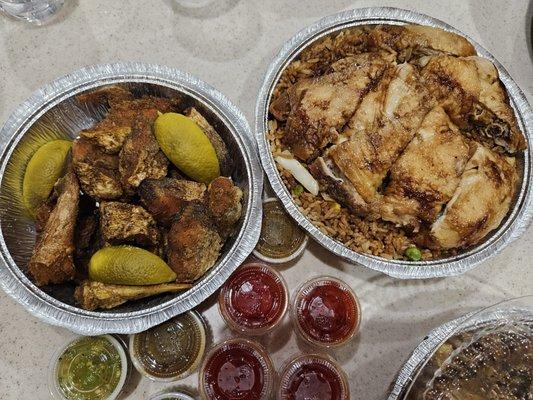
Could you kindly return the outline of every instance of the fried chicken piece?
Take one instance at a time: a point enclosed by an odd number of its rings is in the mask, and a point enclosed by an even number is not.
[[[417,57],[430,55],[443,54],[449,54],[457,56],[469,56],[476,55],[476,51],[472,44],[465,38],[459,35],[439,28],[416,25],[378,25],[367,28],[369,33],[369,46],[375,48],[388,51],[396,54],[399,62],[405,62]]]
[[[74,295],[76,301],[84,310],[111,309],[120,305],[128,301],[140,299],[166,293],[173,293],[189,289],[193,285],[181,283],[167,283],[155,285],[133,286],[105,284],[100,282],[92,281],[86,281],[76,288]]]
[[[241,202],[243,194],[240,188],[234,184],[230,178],[222,177],[218,177],[212,181],[209,185],[206,198],[207,206],[215,222],[219,233],[222,238],[226,238],[230,236],[236,224],[240,218],[242,213],[242,206]]]
[[[177,275],[177,281],[182,282],[192,282],[198,279],[204,275],[206,271],[214,265],[218,258],[223,242],[208,212],[203,204],[195,204],[193,203],[185,208],[185,209],[172,224],[167,236],[167,262]]]
[[[518,127],[515,115],[510,105],[505,91],[500,82],[496,68],[489,61],[479,57],[460,58],[449,56],[437,56],[422,61],[423,66],[422,77],[426,86],[435,97],[448,114],[453,122],[461,128],[467,135],[491,148],[499,148],[503,151],[513,153],[525,149],[526,145],[524,137]]]
[[[171,99],[149,96],[145,96],[138,99],[134,99],[125,95],[122,97],[118,94],[110,98],[108,93],[104,94],[108,98],[109,109],[105,118],[90,128],[80,132],[80,136],[94,144],[101,147],[107,154],[117,154],[121,149],[126,138],[130,135],[137,115],[149,110],[164,112],[172,111],[175,100]],[[96,94],[96,99],[103,97]]]
[[[383,53],[374,52],[356,55],[347,59],[340,60],[332,66],[332,72],[317,78],[302,80],[288,89],[291,109],[287,120],[283,142],[291,148],[293,154],[300,159],[306,161],[314,159],[325,146],[337,141],[340,131],[356,111],[362,98],[379,80],[389,65],[390,59]]]
[[[143,111],[136,116],[131,135],[125,141],[119,155],[119,171],[123,188],[128,195],[134,194],[135,190],[144,179],[151,178],[158,179],[167,175],[169,161],[160,149],[157,140],[152,131],[153,124],[158,115],[157,109],[148,109]]]
[[[206,189],[205,184],[192,181],[167,178],[159,179],[146,179],[141,182],[137,191],[140,197],[141,204],[148,210],[157,222],[163,226],[170,226],[176,214],[180,213],[186,206],[192,202],[203,202]]]
[[[82,188],[85,193],[97,200],[111,200],[120,198],[123,194],[123,190],[119,180],[118,167],[118,156],[104,153],[100,147],[92,144],[85,139],[80,138],[75,140],[72,146],[73,166]]]
[[[387,73],[375,89],[365,97],[343,134],[345,141],[330,148],[324,156],[323,166],[329,166],[329,171],[337,180],[339,190],[352,185],[357,194],[350,190],[343,189],[349,196],[337,196],[338,201],[347,200],[354,201],[346,206],[358,213],[366,214],[370,203],[376,200],[379,195],[378,190],[390,169],[400,154],[413,138],[421,123],[431,106],[431,96],[420,83],[419,76],[415,68],[409,64],[402,64]],[[331,197],[339,193],[332,189]]]
[[[78,267],[83,264],[85,266],[94,250],[96,241],[96,235],[98,228],[98,210],[95,201],[89,196],[82,194],[80,197],[79,206],[79,210],[75,230],[75,237],[74,241],[76,248],[75,254],[76,264]]]
[[[109,107],[126,100],[133,100],[133,95],[131,91],[119,85],[110,85],[85,92],[76,96],[76,101],[80,104],[92,104],[99,105],[103,104]]]
[[[417,240],[427,247],[437,249],[463,248],[477,243],[491,231],[497,228],[509,210],[510,204],[516,190],[516,185],[518,177],[514,158],[501,155],[492,151],[479,144],[474,154],[467,163],[457,188],[442,215],[434,222],[428,235],[423,233]]]
[[[73,279],[75,274],[75,266],[73,261],[74,245],[74,231],[78,211],[79,197],[79,184],[74,172],[70,171],[57,182],[55,189],[57,196],[57,201],[49,216],[33,250],[28,266],[28,273],[37,286],[62,283]]]
[[[390,170],[390,181],[383,195],[374,206],[377,213],[383,220],[390,221],[402,226],[410,226],[417,232],[420,223],[433,223],[443,207],[452,197],[458,185],[466,164],[471,155],[469,146],[457,128],[450,120],[442,108],[436,107],[426,115],[416,135]]]
[[[232,161],[226,145],[224,141],[211,124],[204,118],[202,114],[192,107],[185,111],[185,115],[194,121],[199,126],[209,139],[215,150],[220,166],[221,175],[230,176],[232,172]]]
[[[155,247],[160,243],[160,233],[153,218],[143,207],[131,204],[118,202],[102,202],[99,209],[100,213],[100,233],[105,245],[110,245],[130,243],[142,246]]]

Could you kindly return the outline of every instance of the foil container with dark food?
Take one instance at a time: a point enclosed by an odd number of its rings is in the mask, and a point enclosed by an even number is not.
[[[256,136],[263,167],[274,191],[288,212],[314,239],[331,252],[349,261],[384,273],[393,277],[405,279],[415,278],[420,279],[456,275],[466,272],[500,251],[520,235],[531,222],[533,201],[531,185],[533,140],[533,112],[524,95],[502,65],[486,50],[466,35],[446,23],[422,14],[400,9],[380,7],[351,10],[326,17],[299,32],[286,43],[269,66],[257,99],[255,124]],[[285,69],[309,45],[332,33],[356,26],[373,24],[385,24],[394,25],[417,24],[440,28],[463,36],[473,44],[479,56],[489,59],[498,70],[500,78],[507,92],[520,129],[526,137],[527,149],[517,154],[519,187],[511,203],[509,211],[497,229],[493,230],[476,245],[459,251],[455,254],[420,261],[392,260],[355,251],[327,235],[316,226],[301,212],[284,183],[271,153],[267,135],[269,127],[269,107],[275,87]]]
[[[391,387],[388,400],[415,400],[430,399],[444,395],[436,391],[436,387],[444,388],[446,395],[461,388],[461,384],[467,384],[467,391],[479,391],[474,395],[488,398],[488,393],[479,393],[492,388],[498,391],[498,398],[523,399],[529,398],[533,376],[533,365],[531,361],[531,343],[533,339],[533,296],[526,296],[507,300],[476,312],[471,313],[449,322],[431,331],[417,347],[403,366]],[[489,374],[486,378],[482,378],[485,373]]]
[[[136,333],[149,328],[198,305],[214,292],[244,260],[252,252],[260,233],[261,211],[262,175],[250,129],[243,115],[226,97],[210,86],[187,74],[171,68],[131,62],[86,67],[46,85],[15,110],[1,130],[0,137],[2,147],[0,177],[0,286],[31,313],[48,323],[64,327],[79,333],[89,335],[108,333]],[[73,299],[74,284],[49,285],[39,288],[26,276],[26,269],[35,241],[35,222],[27,217],[21,204],[21,171],[26,167],[18,161],[17,154],[31,151],[32,135],[43,135],[51,137],[74,139],[81,130],[91,126],[105,115],[106,109],[98,106],[81,107],[73,100],[78,94],[111,84],[125,86],[138,96],[146,94],[167,97],[178,97],[185,106],[197,108],[215,128],[226,143],[234,163],[232,179],[243,191],[243,211],[235,233],[225,244],[215,265],[188,290],[177,294],[166,294],[127,303],[108,311],[87,311],[77,307]]]

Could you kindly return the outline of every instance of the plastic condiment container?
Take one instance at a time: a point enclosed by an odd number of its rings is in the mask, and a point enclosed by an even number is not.
[[[338,279],[327,276],[313,278],[301,285],[297,290],[294,296],[291,309],[294,322],[298,332],[303,339],[316,346],[328,348],[344,345],[352,339],[359,329],[361,318],[361,309],[359,301],[353,290],[345,283]]]
[[[129,368],[127,356],[123,344],[116,338],[110,335],[90,337],[79,337],[68,343],[57,351],[51,361],[49,377],[49,386],[52,398],[63,400],[98,400],[102,399],[113,400],[120,395],[129,374]]]
[[[236,270],[226,282],[221,289],[218,300],[219,310],[223,318],[230,327],[236,331],[250,335],[259,335],[267,333],[279,326],[286,314],[289,298],[287,286],[280,273],[273,268],[264,264],[256,263],[249,263],[243,265]]]
[[[281,373],[279,386],[277,396],[277,400],[305,400],[309,399],[332,400],[349,400],[350,396],[349,391],[349,385],[346,375],[340,366],[328,356],[315,354],[305,354],[296,357],[287,362]]]
[[[207,339],[206,328],[203,318],[196,311],[188,311],[146,331],[129,336],[129,351],[134,367],[143,375],[154,381],[174,381],[188,376],[197,368],[201,361],[205,351]]]
[[[148,400],[196,400],[190,395],[185,393],[173,391],[171,392],[163,393],[159,393],[149,398],[151,399]]]
[[[287,214],[279,200],[275,198],[270,198],[263,201],[263,212],[261,232],[259,240],[253,252],[254,256],[263,261],[273,264],[280,264],[288,262],[297,258],[304,252],[308,241],[308,237],[303,230],[301,230],[295,221]]]
[[[199,390],[201,398],[205,400],[266,400],[271,398],[275,376],[275,372],[269,356],[265,349],[259,344],[247,339],[231,339],[221,343],[213,348],[206,357],[199,373]]]

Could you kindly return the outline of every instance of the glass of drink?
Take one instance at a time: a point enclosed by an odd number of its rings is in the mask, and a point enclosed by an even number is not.
[[[0,0],[0,13],[3,13],[17,19],[22,20],[39,25],[47,21],[63,6],[64,0]]]

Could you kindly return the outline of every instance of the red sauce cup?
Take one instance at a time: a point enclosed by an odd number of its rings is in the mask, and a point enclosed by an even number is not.
[[[326,276],[312,279],[300,286],[293,299],[292,310],[294,321],[298,332],[302,338],[314,345],[327,348],[341,346],[350,341],[358,331],[361,319],[361,308],[357,297],[351,288],[345,283],[335,278]]]
[[[324,355],[309,354],[311,355],[301,355],[289,361],[282,370],[277,397],[278,400],[305,400],[309,399],[332,400],[350,400],[349,387],[346,375],[340,366],[329,357]]]
[[[199,391],[202,399],[209,400],[265,400],[270,399],[273,388],[273,384],[275,373],[271,360],[264,348],[257,343],[246,339],[232,339],[221,343],[213,348],[205,359],[199,374]]]
[[[281,275],[272,267],[259,263],[249,263],[238,268],[222,287],[218,298],[219,311],[226,322],[233,330],[249,335],[261,335],[271,331],[281,323],[286,313],[289,298],[287,286]]]

